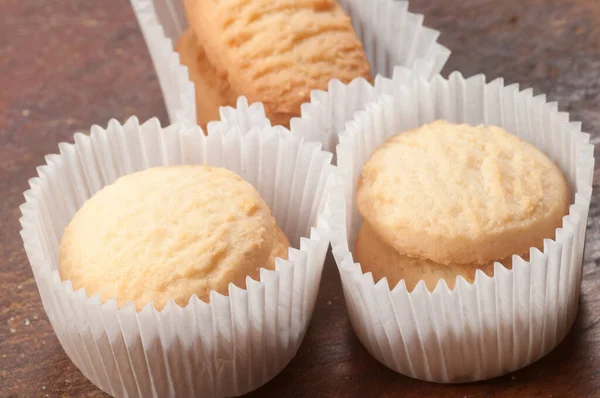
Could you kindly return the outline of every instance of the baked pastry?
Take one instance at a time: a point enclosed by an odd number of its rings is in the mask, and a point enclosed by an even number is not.
[[[392,288],[404,279],[408,291],[412,291],[419,281],[423,280],[430,291],[434,290],[439,280],[444,279],[450,289],[454,288],[457,276],[461,276],[469,283],[474,283],[476,270],[480,269],[489,276],[493,276],[495,262],[492,261],[482,265],[476,264],[451,264],[447,265],[434,262],[425,258],[415,258],[399,253],[386,243],[376,234],[368,223],[364,223],[360,228],[357,236],[355,252],[355,259],[361,263],[364,272],[371,272],[375,281],[386,277],[389,285]],[[508,257],[498,262],[508,268],[512,268],[512,258]]]
[[[252,0],[215,1],[185,0],[185,8],[189,23],[198,43],[196,51],[186,43],[191,33],[187,31],[181,38],[178,47],[183,64],[196,71],[190,73],[194,82],[211,81],[212,75],[217,74],[219,87],[227,88],[212,106],[216,109],[221,105],[232,105],[238,96],[243,95],[251,102],[261,101],[273,125],[289,125],[290,118],[300,115],[300,105],[308,100],[312,89],[326,89],[330,80],[335,78],[347,83],[358,77],[371,78],[369,65],[361,43],[354,31],[349,18],[335,0]],[[205,116],[209,114],[206,101],[201,101],[198,106],[198,121],[200,125],[207,123]],[[200,83],[196,88],[198,96],[203,87]],[[208,63],[201,62],[194,64],[199,59],[206,59]]]
[[[183,307],[195,293],[201,300],[208,301],[211,290],[227,296],[229,282],[245,289],[247,276],[258,279],[260,268],[274,269],[276,257],[286,258],[289,241],[277,224],[267,205],[253,186],[228,169],[205,166],[191,166],[158,167],[121,177],[114,184],[107,186],[85,202],[66,228],[60,245],[59,270],[62,279],[71,281],[74,289],[85,288],[88,295],[99,294],[103,302],[115,297],[119,306],[130,300],[134,302],[136,309],[140,310],[151,301],[159,311],[171,299]]]
[[[358,235],[355,253],[365,272],[373,271],[375,277],[389,276],[393,280],[407,279],[407,285],[414,285],[408,281],[425,279],[430,290],[440,277],[453,285],[456,275],[462,275],[472,282],[476,268],[480,268],[489,274],[493,271],[493,261],[500,261],[509,267],[512,254],[526,256],[531,247],[541,247],[545,238],[552,238],[568,210],[569,198],[568,185],[560,170],[538,149],[498,127],[459,125],[443,121],[438,121],[392,137],[376,150],[365,165],[357,186],[357,207],[365,222]]]

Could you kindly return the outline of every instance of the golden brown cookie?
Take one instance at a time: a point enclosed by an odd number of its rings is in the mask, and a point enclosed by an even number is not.
[[[287,258],[288,239],[277,225],[267,205],[253,186],[229,170],[205,165],[192,166],[158,167],[121,177],[114,184],[107,186],[85,202],[66,228],[60,246],[59,269],[62,280],[71,280],[74,289],[84,287],[89,296],[99,293],[103,302],[115,297],[119,306],[131,299],[139,311],[150,301],[160,311],[170,298],[183,307],[193,294],[208,302],[211,290],[227,295],[230,282],[244,289],[247,275],[258,280],[260,268],[274,269],[276,257]]]
[[[438,121],[390,138],[371,155],[359,180],[357,192],[357,206],[360,213],[382,240],[401,254],[442,264],[484,264],[516,254],[528,252],[530,247],[540,247],[544,238],[553,238],[568,208],[569,200],[568,186],[562,172],[538,149],[498,127],[459,125],[443,121]]]
[[[227,79],[234,94],[246,96],[250,102],[264,102],[265,110],[273,125],[279,124],[287,126],[291,117],[300,116],[300,104],[309,101],[310,91],[314,89],[326,89],[330,80],[336,78],[346,83],[358,77],[370,78],[370,68],[361,43],[354,32],[349,18],[335,0],[240,0],[218,1],[184,0],[188,20],[207,56],[219,75]]]
[[[368,223],[364,223],[359,230],[354,253],[354,260],[360,263],[363,273],[372,272],[375,283],[386,276],[390,288],[394,288],[401,280],[405,281],[408,290],[412,291],[419,281],[423,280],[430,291],[434,290],[439,280],[444,279],[450,289],[454,289],[457,276],[461,276],[469,283],[473,283],[477,269],[481,269],[487,276],[494,276],[494,261],[483,265],[473,264],[441,264],[425,259],[412,258],[399,253],[380,239]],[[513,266],[511,256],[499,262],[509,269]],[[523,255],[525,259],[529,255]]]

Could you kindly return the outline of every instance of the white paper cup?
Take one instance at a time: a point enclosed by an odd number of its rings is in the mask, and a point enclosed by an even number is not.
[[[352,19],[354,27],[365,47],[366,52],[373,69],[373,74],[391,78],[395,66],[402,66],[427,79],[439,74],[450,55],[450,51],[436,42],[439,32],[423,27],[423,15],[408,13],[408,2],[391,0],[367,1],[340,1]],[[334,152],[338,141],[338,136],[344,129],[346,122],[352,119],[356,112],[364,109],[365,104],[374,99],[373,86],[363,79],[359,78],[346,85],[336,79],[330,82],[327,91],[312,90],[310,102],[301,106],[301,118],[292,119],[290,126],[293,131],[301,134],[308,140],[322,142],[324,149]]]
[[[463,382],[487,379],[513,371],[532,363],[553,349],[565,336],[574,321],[578,307],[586,224],[592,189],[594,157],[588,134],[581,133],[581,123],[570,123],[568,114],[557,111],[557,103],[547,103],[544,96],[533,96],[531,90],[519,91],[517,85],[504,86],[502,78],[486,83],[483,75],[465,79],[456,72],[447,80],[439,76],[427,81],[406,69],[399,69],[393,79],[378,78],[375,85],[377,97],[346,126],[337,149],[338,165],[345,181],[345,194],[335,199],[331,218],[333,254],[340,271],[347,307],[353,327],[362,343],[375,358],[395,371],[417,379],[439,382]],[[492,278],[478,270],[473,285],[458,276],[455,289],[451,291],[442,279],[431,293],[422,280],[410,293],[403,280],[391,288],[385,278],[375,284],[371,274],[362,272],[361,265],[353,261],[352,251],[356,235],[362,220],[356,208],[355,195],[357,180],[372,152],[388,138],[400,132],[414,128],[437,119],[460,123],[497,125],[533,144],[548,155],[565,174],[572,192],[570,208],[554,238],[544,240],[543,251],[530,249],[530,262],[514,255],[512,271],[496,262]]]
[[[437,42],[438,32],[423,26],[423,15],[408,13],[408,2],[392,0],[341,0],[340,4],[350,16],[356,32],[362,42],[371,65],[373,75],[391,76],[394,66],[404,66],[418,71],[427,77],[431,77],[440,72],[451,52]],[[194,85],[189,79],[188,69],[180,64],[179,56],[173,48],[188,25],[182,0],[130,0],[139,23],[157,73],[170,120],[196,124]],[[319,142],[328,145],[327,136],[317,136]],[[333,151],[334,147],[324,146],[324,149]]]
[[[227,120],[210,124],[208,137],[199,128],[175,124],[163,129],[155,118],[141,125],[132,117],[123,126],[112,120],[106,129],[96,126],[92,127],[90,136],[75,134],[75,144],[59,144],[60,154],[46,156],[47,164],[38,168],[39,176],[30,180],[31,189],[24,193],[26,201],[21,207],[21,233],[46,313],[63,348],[82,373],[101,389],[116,397],[212,397],[237,396],[258,388],[282,370],[294,356],[304,336],[314,307],[329,239],[328,218],[334,192],[342,189],[336,168],[330,165],[331,154],[320,150],[319,143],[308,143],[280,127],[270,128],[260,106],[246,107],[242,99],[238,110],[224,108]],[[209,304],[193,296],[185,307],[169,302],[162,311],[155,310],[151,302],[138,313],[131,301],[119,309],[114,298],[102,304],[98,294],[88,297],[84,288],[74,291],[69,281],[61,281],[58,271],[58,248],[64,228],[86,199],[120,176],[155,166],[176,164],[209,164],[225,167],[239,174],[258,189],[292,244],[288,260],[276,259],[276,271],[261,269],[259,281],[247,278],[247,290],[230,284],[228,297],[211,292]]]

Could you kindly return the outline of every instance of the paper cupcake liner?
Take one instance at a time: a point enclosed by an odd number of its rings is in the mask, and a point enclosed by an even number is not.
[[[207,137],[199,128],[175,124],[162,129],[156,118],[140,125],[135,117],[121,125],[113,119],[106,129],[96,126],[92,127],[90,136],[75,134],[75,144],[59,144],[60,154],[46,156],[47,164],[38,168],[39,176],[30,180],[31,189],[24,193],[26,201],[22,206],[21,233],[46,313],[62,346],[70,358],[86,377],[107,393],[119,397],[213,397],[238,396],[261,386],[281,371],[294,356],[303,338],[313,311],[329,240],[329,229],[326,220],[331,212],[332,198],[336,190],[342,190],[336,168],[330,165],[331,154],[320,150],[319,143],[307,143],[282,128],[265,126],[257,129],[253,123],[261,124],[260,109],[252,106],[233,112],[227,120],[213,124]],[[247,277],[247,290],[229,284],[229,297],[211,292],[209,304],[193,296],[184,308],[171,301],[160,312],[150,303],[138,313],[131,301],[119,309],[114,298],[102,304],[98,294],[88,297],[85,289],[73,290],[70,281],[61,281],[58,271],[58,249],[63,230],[73,215],[91,195],[120,176],[155,166],[175,164],[212,164],[233,170],[255,186],[267,203],[292,244],[287,260],[276,259],[276,271],[261,269],[259,282]],[[255,120],[244,127],[237,124],[223,132],[235,120]]]
[[[439,32],[423,26],[423,16],[408,12],[408,1],[382,0],[341,0],[340,4],[351,17],[354,28],[364,47],[372,68],[373,75],[392,76],[394,66],[404,66],[418,71],[425,76],[430,77],[439,73],[450,55],[450,51],[437,42]],[[182,0],[130,0],[151,55],[159,80],[171,122],[184,122],[196,125],[194,85],[189,79],[187,67],[181,65],[174,47],[188,25]],[[324,149],[333,151],[334,147],[328,145],[328,136],[317,137],[324,145]]]
[[[165,1],[156,1],[156,9],[153,0],[131,0],[132,5],[145,40],[159,81],[170,123],[181,122],[196,125],[196,114],[194,84],[190,82],[187,67],[181,65],[179,55],[174,49],[178,38],[187,26],[183,7],[183,0]],[[156,16],[160,11],[161,19]]]
[[[450,55],[450,51],[436,42],[439,32],[423,27],[423,15],[408,13],[408,1],[379,0],[370,2],[364,1],[341,1],[353,21],[354,28],[365,46],[365,50],[373,69],[373,74],[391,78],[395,66],[402,66],[427,79],[439,74]],[[352,119],[357,111],[364,110],[365,105],[374,98],[373,86],[363,79],[359,77],[347,85],[335,79],[330,82],[327,91],[312,90],[310,102],[302,105],[300,118],[293,119],[290,124],[292,131],[302,134],[306,139],[320,141],[325,149],[334,152],[338,141],[338,136],[344,129],[346,122]]]
[[[486,83],[483,75],[465,79],[456,72],[447,80],[439,76],[427,80],[408,70],[399,68],[393,79],[378,78],[376,82],[377,99],[360,112],[341,135],[337,150],[338,164],[345,181],[345,195],[334,196],[331,218],[333,254],[340,271],[347,306],[352,325],[362,343],[374,357],[393,370],[417,379],[440,382],[463,382],[487,379],[513,371],[534,362],[554,348],[564,337],[575,319],[578,307],[586,224],[591,197],[594,162],[593,147],[589,142],[589,135],[581,132],[581,124],[569,122],[569,114],[558,111],[556,103],[547,103],[545,96],[533,96],[531,89],[520,91],[517,85],[504,86],[502,78]],[[362,219],[356,209],[355,194],[358,177],[371,153],[389,137],[437,119],[460,123],[497,125],[533,144],[547,154],[565,174],[572,192],[572,204],[554,238],[544,240],[543,251],[531,248],[529,262],[513,255],[513,269],[509,270],[496,262],[492,278],[478,270],[472,286],[459,276],[452,291],[442,279],[431,293],[422,280],[410,293],[403,280],[391,288],[385,278],[375,284],[371,273],[363,273],[360,264],[354,262],[351,250]]]

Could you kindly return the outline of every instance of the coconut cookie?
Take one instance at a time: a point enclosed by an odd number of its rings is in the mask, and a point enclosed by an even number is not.
[[[258,280],[260,268],[274,269],[276,257],[287,258],[289,241],[277,224],[267,205],[253,186],[228,169],[205,166],[190,166],[158,167],[121,177],[111,185],[107,186],[85,202],[66,228],[60,245],[59,270],[62,280],[71,280],[74,289],[85,288],[88,295],[99,294],[103,302],[115,297],[119,306],[131,300],[139,311],[150,301],[160,311],[170,299],[184,307],[194,293],[203,301],[208,301],[211,290],[227,295],[229,282],[245,289],[247,276]]]

